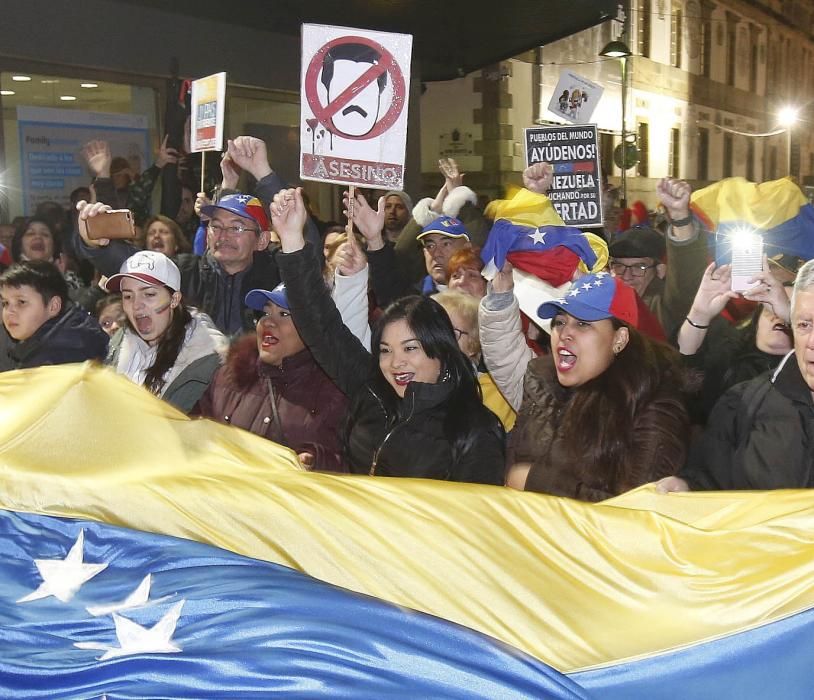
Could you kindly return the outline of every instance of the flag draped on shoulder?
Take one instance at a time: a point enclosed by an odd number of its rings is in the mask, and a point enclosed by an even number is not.
[[[771,257],[777,254],[788,254],[807,260],[814,258],[814,209],[800,189],[793,181],[787,178],[756,184],[739,177],[725,179],[694,192],[691,197],[692,209],[710,231],[714,231],[721,239],[740,230],[757,231],[761,233],[766,254]],[[728,261],[728,253],[724,245],[719,245],[719,261]]]

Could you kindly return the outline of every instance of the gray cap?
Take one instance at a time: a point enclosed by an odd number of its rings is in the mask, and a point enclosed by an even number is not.
[[[413,207],[413,203],[410,197],[406,192],[400,191],[391,190],[384,194],[385,202],[388,196],[398,196],[402,201],[404,205],[408,212],[412,213]]]

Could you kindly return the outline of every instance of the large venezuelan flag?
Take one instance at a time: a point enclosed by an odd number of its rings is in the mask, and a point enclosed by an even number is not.
[[[691,199],[692,209],[709,230],[716,233],[717,247],[716,256],[720,262],[728,261],[730,251],[727,242],[729,234],[740,230],[759,231],[762,235],[766,254],[771,257],[777,254],[789,254],[807,260],[814,258],[814,209],[800,189],[793,181],[787,178],[756,184],[739,177],[725,179],[693,193]]]
[[[292,452],[233,428],[191,420],[124,379],[100,368],[66,366],[0,374],[0,507],[18,513],[1,536],[5,555],[18,554],[17,570],[0,581],[0,614],[15,653],[0,660],[0,689],[38,672],[43,684],[56,677],[79,684],[107,678],[135,696],[145,668],[190,680],[212,660],[207,625],[229,624],[229,615],[209,621],[199,612],[209,606],[218,615],[256,604],[262,617],[267,596],[279,596],[279,613],[297,625],[297,606],[287,607],[279,589],[248,590],[256,570],[222,552],[192,552],[183,558],[204,567],[217,560],[246,567],[246,597],[231,607],[218,604],[218,592],[195,591],[191,627],[173,606],[183,598],[183,563],[159,556],[160,548],[180,549],[120,528],[185,538],[286,567],[400,608],[341,601],[336,588],[317,586],[314,591],[339,606],[329,634],[315,638],[311,649],[324,655],[318,678],[298,664],[318,663],[313,655],[290,665],[292,687],[330,689],[335,681],[337,697],[370,697],[381,689],[381,676],[369,673],[371,693],[349,691],[375,663],[395,670],[386,678],[393,695],[451,697],[462,687],[486,688],[474,697],[717,698],[810,697],[807,657],[814,613],[814,496],[807,491],[659,496],[648,486],[602,504],[588,504],[489,486],[306,473],[300,470]],[[93,623],[73,608],[59,641],[91,643],[68,661],[42,653],[23,614],[47,615],[42,600],[19,603],[46,579],[34,561],[66,559],[83,528],[89,553],[84,563],[133,568],[125,580],[138,583],[148,560],[159,563],[148,572],[172,572],[155,590],[163,605],[131,621],[146,629],[175,627],[181,651],[153,656],[100,660],[86,650],[121,647],[118,625]],[[349,619],[367,615],[390,634],[360,651],[342,629]],[[244,675],[260,686],[284,664],[280,655],[264,666],[232,668],[234,657],[223,658],[234,684]],[[109,585],[105,570],[83,584],[78,594],[96,605],[116,601],[127,586],[91,597],[95,585]],[[251,628],[249,660],[279,632],[241,616]],[[304,620],[293,650],[306,648],[319,627]],[[433,625],[422,618],[410,629],[411,610],[431,614]],[[148,548],[141,558],[125,553],[129,542]],[[340,658],[357,660],[354,669],[331,670]],[[410,650],[393,643],[399,637],[417,640]],[[463,643],[468,664],[449,650]],[[423,690],[409,691],[412,678],[419,678]],[[438,685],[457,668],[453,683]]]

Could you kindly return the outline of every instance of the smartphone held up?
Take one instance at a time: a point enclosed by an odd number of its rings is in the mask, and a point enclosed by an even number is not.
[[[745,292],[760,282],[751,280],[762,271],[763,255],[763,238],[758,232],[751,230],[740,230],[731,235],[731,290],[737,292]]]
[[[135,224],[132,211],[125,209],[102,212],[87,219],[87,235],[90,240],[109,239],[130,239],[135,237]]]

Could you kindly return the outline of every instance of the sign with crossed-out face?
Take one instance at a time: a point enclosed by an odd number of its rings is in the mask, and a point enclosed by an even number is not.
[[[305,24],[302,36],[301,129],[301,178],[307,179],[388,189],[401,189],[403,185],[412,36],[406,35],[320,25]]]

